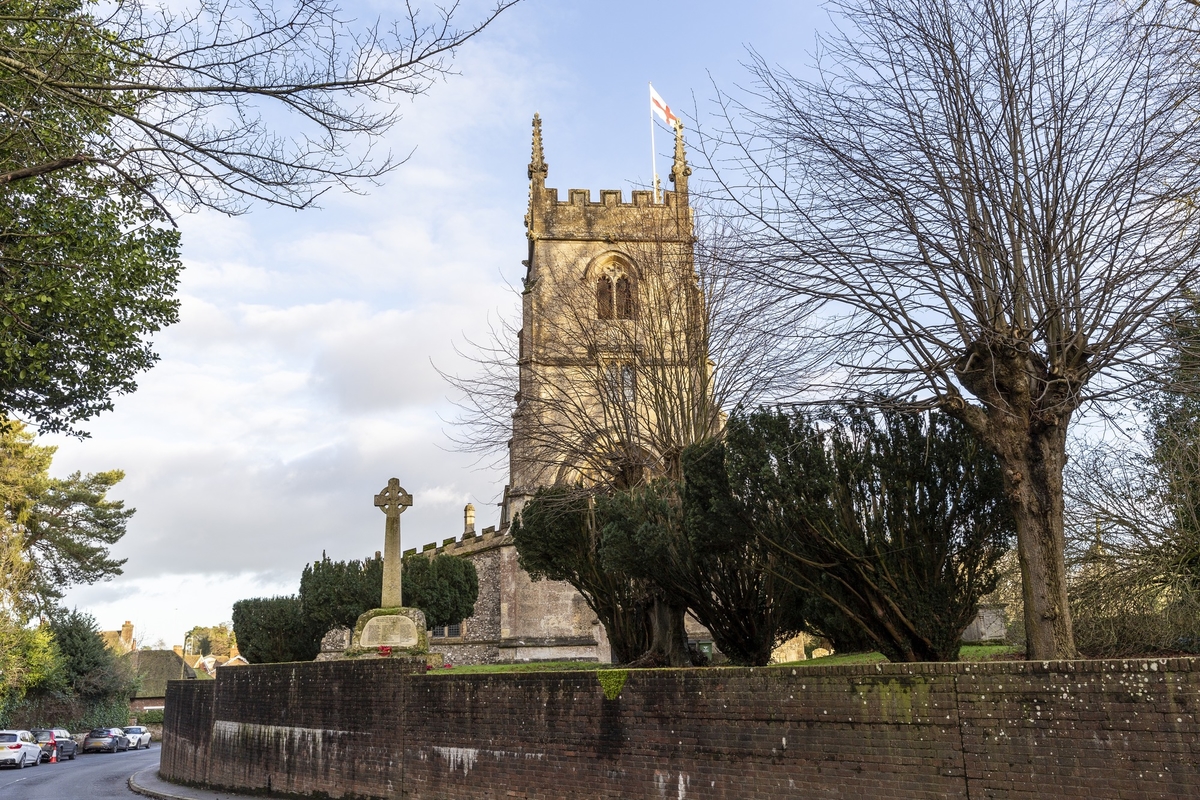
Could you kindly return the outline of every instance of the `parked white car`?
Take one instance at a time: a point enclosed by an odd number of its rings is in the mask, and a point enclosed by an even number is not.
[[[123,729],[129,741],[129,749],[137,750],[143,748],[149,749],[151,741],[151,733],[148,728],[141,726],[130,726]]]
[[[29,730],[0,730],[0,766],[11,766],[19,768],[39,765],[41,758],[41,746]]]

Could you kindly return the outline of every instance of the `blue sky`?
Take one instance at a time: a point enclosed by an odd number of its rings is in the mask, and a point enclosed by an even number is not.
[[[452,392],[435,371],[469,372],[453,345],[485,337],[489,315],[513,315],[518,305],[509,287],[521,277],[531,115],[541,112],[551,187],[628,189],[650,182],[648,80],[685,119],[707,119],[715,85],[735,93],[748,76],[740,66],[748,46],[789,69],[803,71],[826,15],[816,2],[576,2],[525,0],[458,53],[457,75],[403,107],[404,118],[388,138],[394,152],[413,155],[378,187],[363,186],[363,195],[329,194],[317,210],[297,212],[261,207],[234,219],[208,212],[183,217],[182,320],[156,339],[162,360],[114,410],[92,422],[90,440],[51,439],[59,448],[54,473],[122,467],[128,478],[113,493],[139,509],[115,554],[129,559],[121,579],[72,591],[66,601],[92,612],[107,630],[130,618],[145,643],[180,644],[186,628],[228,620],[236,598],[295,592],[302,566],[325,552],[335,559],[360,558],[382,548],[383,517],[371,498],[394,475],[415,497],[402,520],[405,548],[461,533],[463,504],[474,502],[480,527],[495,523],[505,472],[477,467],[473,456],[454,451],[446,435]],[[393,2],[344,3],[361,18],[390,14]],[[670,137],[659,133],[660,171],[665,174]]]

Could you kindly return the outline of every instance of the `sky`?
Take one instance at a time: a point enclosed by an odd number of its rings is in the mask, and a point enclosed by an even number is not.
[[[336,560],[367,557],[382,548],[384,517],[371,501],[393,475],[415,497],[402,519],[403,548],[412,548],[462,533],[464,504],[476,505],[478,528],[495,524],[506,474],[453,447],[454,391],[438,373],[469,374],[473,366],[458,352],[487,337],[490,321],[515,315],[523,267],[531,116],[542,114],[550,187],[630,190],[651,183],[648,80],[690,127],[709,118],[715,87],[735,92],[749,80],[743,64],[750,46],[770,61],[800,72],[809,64],[817,29],[830,24],[818,3],[788,1],[667,3],[662,0],[524,0],[457,53],[456,75],[402,106],[403,119],[388,137],[392,152],[412,155],[378,186],[323,197],[320,208],[300,212],[260,206],[236,218],[205,211],[184,216],[180,322],[155,337],[160,363],[139,379],[139,389],[87,425],[91,438],[43,437],[58,448],[53,474],[121,468],[127,477],[111,494],[138,510],[113,555],[128,559],[120,578],[70,590],[64,602],[94,615],[103,630],[131,620],[142,644],[179,644],[190,627],[228,621],[236,599],[295,593],[303,566],[325,554]],[[344,0],[347,16],[363,20],[391,14],[396,2]],[[659,173],[669,172],[670,135],[662,128],[657,138]],[[467,2],[461,19],[477,14],[483,2]]]

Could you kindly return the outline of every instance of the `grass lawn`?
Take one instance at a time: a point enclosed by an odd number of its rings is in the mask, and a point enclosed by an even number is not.
[[[450,675],[492,673],[516,673],[580,671],[615,668],[611,665],[580,661],[551,661],[455,666],[451,669],[436,669],[429,671],[429,675],[443,674]],[[775,665],[794,667],[849,665],[883,663],[887,661],[881,653],[866,653],[836,654],[820,658]],[[961,648],[959,661],[978,661],[1001,660],[1012,657],[1020,652],[1019,648],[1008,645],[970,645]]]

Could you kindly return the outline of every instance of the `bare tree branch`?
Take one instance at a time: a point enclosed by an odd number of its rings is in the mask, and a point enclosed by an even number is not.
[[[407,2],[400,18],[387,25],[381,20],[360,24],[344,19],[331,0],[196,0],[177,12],[166,5],[150,8],[139,0],[119,0],[103,6],[26,0],[0,11],[0,55],[0,149],[21,142],[27,162],[1,166],[0,185],[33,178],[49,170],[92,164],[116,165],[162,197],[189,207],[206,206],[236,214],[254,199],[295,208],[307,207],[330,185],[347,188],[379,178],[399,163],[390,154],[373,152],[381,139],[399,120],[398,98],[423,94],[436,81],[450,75],[452,54],[520,0],[498,0],[481,20],[462,29],[454,26],[458,3],[429,15]],[[99,116],[109,121],[81,143],[62,140],[63,118]]]

